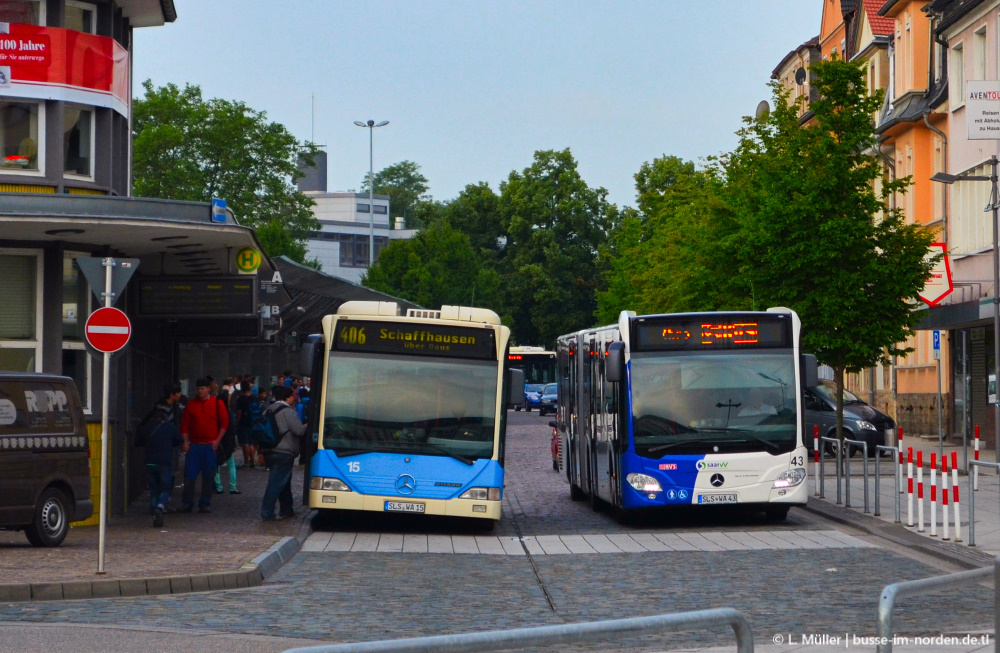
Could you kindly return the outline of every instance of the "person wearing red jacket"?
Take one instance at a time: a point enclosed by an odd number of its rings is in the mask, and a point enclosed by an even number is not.
[[[185,467],[185,480],[182,496],[182,513],[189,513],[193,511],[195,485],[200,475],[202,479],[199,512],[208,514],[217,465],[216,450],[225,434],[229,424],[229,415],[225,403],[210,393],[211,381],[205,377],[196,380],[197,395],[187,402],[181,420],[181,431],[183,439],[183,449],[186,454]]]

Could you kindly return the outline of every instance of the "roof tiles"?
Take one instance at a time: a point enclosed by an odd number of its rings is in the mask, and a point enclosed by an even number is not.
[[[868,18],[873,34],[878,35],[891,35],[894,31],[894,21],[892,18],[878,15],[878,11],[885,4],[885,0],[864,0],[864,8]]]

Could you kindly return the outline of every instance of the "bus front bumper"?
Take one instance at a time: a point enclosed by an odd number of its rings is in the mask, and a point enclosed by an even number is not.
[[[311,489],[309,493],[309,507],[315,509],[350,510],[405,514],[416,514],[499,520],[501,516],[501,501],[458,499],[443,500],[414,497],[395,497],[375,495],[365,495],[354,492],[327,491]],[[394,503],[395,510],[386,507]]]

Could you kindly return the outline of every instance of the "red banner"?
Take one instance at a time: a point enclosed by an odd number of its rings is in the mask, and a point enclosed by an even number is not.
[[[9,66],[9,77],[0,74],[0,87],[4,96],[61,100],[111,108],[127,116],[129,103],[129,59],[127,51],[112,38],[60,28],[17,24],[9,24],[9,33],[0,33],[0,73]]]

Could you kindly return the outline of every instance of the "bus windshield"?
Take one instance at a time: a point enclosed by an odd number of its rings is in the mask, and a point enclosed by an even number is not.
[[[451,457],[470,464],[477,458],[493,457],[497,390],[497,361],[475,361],[417,356],[376,356],[333,352],[331,356],[326,387],[326,400],[322,447],[343,456],[374,452],[407,453]]]
[[[788,353],[751,354],[740,352],[729,354],[693,355],[635,354],[631,361],[631,384],[634,445],[637,454],[657,459],[668,454],[764,451],[774,454],[788,452],[795,448],[797,431],[796,398],[797,387],[792,356]]]

